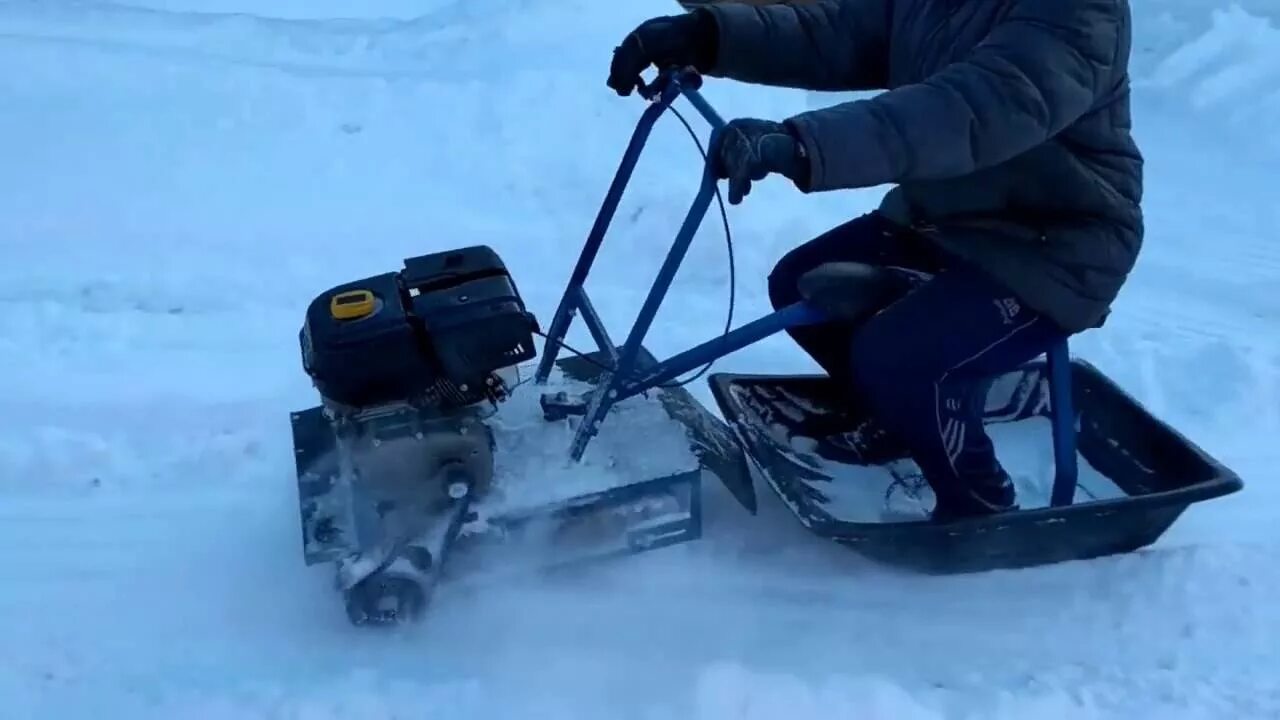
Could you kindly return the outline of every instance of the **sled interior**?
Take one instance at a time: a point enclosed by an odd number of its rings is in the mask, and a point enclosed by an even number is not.
[[[710,380],[716,401],[745,446],[752,465],[808,529],[883,562],[931,572],[959,572],[1050,563],[1132,551],[1155,542],[1190,504],[1238,491],[1243,484],[1234,473],[1155,416],[1092,365],[1080,359],[1066,360],[1065,343],[1060,357],[1037,361],[995,379],[987,395],[985,419],[998,453],[1019,487],[1019,511],[943,524],[927,520],[933,499],[910,459],[870,466],[856,464],[840,447],[839,437],[804,438],[787,430],[788,420],[827,410],[838,396],[825,376],[715,374]],[[1053,360],[1069,363],[1070,373],[1058,381],[1074,412],[1064,418],[1065,438],[1055,431]],[[1078,472],[1070,495],[1052,502],[1060,472],[1073,465]],[[1067,463],[1057,454],[1062,448],[1073,454]]]
[[[449,555],[445,576],[456,577],[564,566],[648,550],[696,539],[701,535],[701,486],[707,473],[730,484],[743,478],[743,454],[727,425],[696,402],[684,388],[665,389],[615,405],[615,412],[628,420],[601,429],[589,453],[577,464],[564,457],[564,450],[580,419],[571,417],[547,423],[534,392],[520,388],[485,421],[493,435],[494,477],[490,490],[474,501],[458,533],[435,552]],[[337,561],[379,543],[382,524],[374,519],[376,500],[364,493],[361,482],[344,482],[338,469],[336,440],[319,406],[293,415],[304,555],[307,565]],[[604,353],[559,359],[550,386],[571,391],[588,390],[603,371]],[[650,441],[654,456],[637,457],[633,440],[637,432]],[[644,351],[640,364],[652,364],[652,357]],[[439,537],[423,543],[438,549]],[[384,438],[382,448],[388,448],[393,438]]]

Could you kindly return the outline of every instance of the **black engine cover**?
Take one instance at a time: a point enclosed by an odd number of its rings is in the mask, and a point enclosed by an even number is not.
[[[490,247],[477,246],[407,259],[403,271],[374,276],[333,288],[311,302],[300,336],[304,368],[326,400],[345,406],[359,408],[412,399],[445,408],[475,402],[488,396],[487,381],[492,371],[528,360],[536,354],[532,333],[538,325],[528,312],[503,262]]]

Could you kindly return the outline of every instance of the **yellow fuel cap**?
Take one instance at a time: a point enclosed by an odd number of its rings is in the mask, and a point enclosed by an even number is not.
[[[374,312],[376,305],[373,293],[367,290],[353,290],[340,293],[331,298],[330,308],[332,317],[338,320],[351,320],[365,318]]]

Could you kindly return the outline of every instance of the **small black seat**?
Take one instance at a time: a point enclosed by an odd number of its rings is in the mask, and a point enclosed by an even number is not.
[[[855,262],[833,262],[820,265],[801,276],[798,281],[798,290],[802,298],[811,305],[837,321],[860,321],[880,310],[898,296],[904,288],[904,278],[888,268]]]

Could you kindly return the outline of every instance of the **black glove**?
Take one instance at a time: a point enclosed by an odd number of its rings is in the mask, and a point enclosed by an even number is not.
[[[694,11],[678,15],[653,18],[643,23],[630,33],[614,51],[607,85],[620,95],[627,96],[640,85],[642,72],[652,65],[660,71],[675,67],[693,67],[700,73],[707,73],[714,63],[718,41],[718,31],[715,19],[706,11]]]
[[[737,206],[750,191],[752,182],[761,180],[771,173],[777,173],[790,178],[800,189],[805,187],[809,172],[809,162],[802,143],[787,125],[771,121],[747,118],[730,121],[716,137],[710,152],[716,177],[729,180],[729,203]]]

